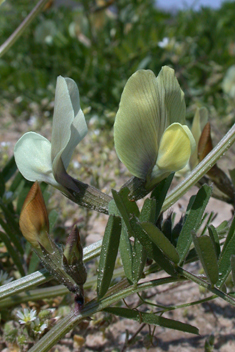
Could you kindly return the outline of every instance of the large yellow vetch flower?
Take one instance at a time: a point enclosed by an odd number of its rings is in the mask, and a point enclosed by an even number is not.
[[[120,159],[130,172],[135,176],[146,181],[146,187],[150,188],[173,172],[180,170],[187,164],[192,152],[195,148],[195,141],[191,132],[185,124],[185,106],[184,95],[175,76],[173,69],[166,66],[161,69],[157,78],[151,70],[139,70],[130,77],[125,86],[122,95],[114,126],[114,138],[116,151]]]

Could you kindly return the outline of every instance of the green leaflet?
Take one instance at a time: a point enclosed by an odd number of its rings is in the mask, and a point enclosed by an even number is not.
[[[136,218],[132,218],[130,221],[131,226],[136,235],[140,242],[146,250],[147,254],[150,258],[154,259],[157,264],[170,275],[175,276],[175,271],[173,266],[171,263],[165,256],[161,251],[149,238],[147,234],[143,229],[139,223],[138,223]]]
[[[112,200],[109,205],[109,212],[115,213],[122,217],[122,228],[120,242],[120,253],[122,261],[124,268],[125,274],[128,280],[133,283],[137,283],[142,273],[143,272],[139,273],[140,269],[138,267],[142,264],[139,255],[141,255],[140,250],[141,252],[140,244],[134,243],[133,247],[129,238],[131,237],[135,237],[129,224],[129,218],[130,214],[134,214],[139,217],[139,210],[137,204],[133,201],[129,201],[128,196],[129,192],[130,192],[128,188],[124,188],[119,191],[121,192],[112,191],[115,204]]]
[[[14,263],[18,269],[21,275],[21,276],[25,276],[24,267],[23,269],[21,258],[18,251],[15,247],[13,247],[11,242],[12,242],[8,235],[1,231],[0,232],[0,239],[3,243],[4,242],[10,256],[11,256]]]
[[[133,261],[133,276],[134,282],[138,282],[142,275],[143,271],[147,258],[147,252],[145,248],[142,245],[134,232],[135,239],[134,244],[134,249],[135,257]],[[155,219],[156,207],[156,203],[155,199],[151,199],[147,198],[145,201],[140,214],[139,216],[139,220],[142,221],[154,221]]]
[[[235,216],[232,222],[225,242],[222,252],[220,256],[218,265],[219,267],[219,279],[216,286],[220,287],[224,284],[231,270],[231,263],[230,259],[232,255],[235,255]]]
[[[163,180],[158,184],[157,185],[151,194],[151,198],[155,199],[156,201],[156,207],[155,220],[156,222],[160,214],[162,206],[166,197],[166,195],[171,184],[172,180],[174,176],[174,173],[173,173]]]
[[[98,274],[97,283],[97,289],[98,299],[104,296],[108,289],[112,278],[113,272],[118,251],[120,235],[121,231],[121,222],[119,217],[113,216],[111,215],[106,226],[101,251],[100,257]]]
[[[230,171],[229,169],[229,173],[233,184],[235,187],[235,169],[231,169]]]
[[[227,249],[226,248],[229,243],[231,239],[234,234],[235,228],[235,215],[234,217],[231,224],[227,235],[226,238],[223,248],[221,256],[222,254],[223,256],[223,252]]]
[[[132,246],[129,239],[129,235],[125,224],[123,220],[122,221],[122,227],[120,241],[119,248],[122,261],[124,269],[125,274],[128,280],[132,283],[133,283],[133,259]]]
[[[141,222],[140,225],[142,228],[146,233],[150,239],[166,256],[176,264],[179,262],[179,256],[175,248],[172,244],[162,232],[153,224],[149,222]]]
[[[51,233],[57,221],[59,216],[58,212],[54,209],[52,210],[51,210],[48,217],[49,219],[49,224],[50,226],[49,233]]]
[[[180,263],[182,263],[186,257],[188,253],[192,240],[191,232],[192,230],[196,232],[200,226],[202,217],[212,192],[212,188],[205,184],[201,187],[192,203],[191,207],[188,211],[188,213],[182,229],[179,236],[176,248],[179,254],[180,258]]]
[[[218,271],[217,258],[213,243],[210,237],[206,235],[200,236],[202,237],[197,237],[196,234],[192,234],[193,241],[198,255],[203,267],[207,277],[212,285],[213,285],[217,282],[218,278]]]
[[[105,308],[104,311],[124,318],[131,319],[137,321],[141,323],[156,325],[171,329],[182,331],[195,334],[199,334],[199,330],[195,327],[184,323],[159,316],[152,313],[145,313],[125,308],[113,307],[108,307],[110,308]]]
[[[208,226],[208,231],[214,247],[217,257],[218,260],[220,253],[220,246],[219,237],[216,229],[213,225],[209,225],[211,226]]]
[[[13,175],[16,171],[17,170],[17,166],[16,165],[14,156],[12,156],[10,160],[7,163],[3,169],[2,172],[5,182],[7,182]]]
[[[235,255],[232,255],[230,258],[231,265],[232,275],[233,283],[235,286]]]

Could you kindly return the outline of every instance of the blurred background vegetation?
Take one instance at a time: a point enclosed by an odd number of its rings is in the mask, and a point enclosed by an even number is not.
[[[7,105],[15,118],[29,118],[33,103],[37,103],[42,117],[52,116],[55,82],[58,75],[68,76],[74,79],[79,87],[83,109],[90,107],[88,118],[95,116],[101,126],[111,127],[124,85],[129,76],[138,69],[151,69],[157,75],[162,65],[168,65],[174,68],[186,97],[189,118],[193,117],[196,105],[209,107],[211,117],[217,117],[230,126],[234,120],[235,94],[235,32],[234,28],[235,18],[235,2],[224,2],[219,10],[203,7],[198,11],[188,10],[180,11],[174,14],[164,12],[156,7],[156,2],[152,0],[83,0],[70,3],[66,1],[59,3],[53,2],[35,19],[17,42],[0,60],[0,74],[1,108]],[[35,5],[36,1],[19,0],[19,1],[8,0],[1,6],[0,21],[1,44],[5,41]]]

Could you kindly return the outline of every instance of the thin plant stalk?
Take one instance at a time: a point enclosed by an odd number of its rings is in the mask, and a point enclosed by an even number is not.
[[[11,35],[0,47],[0,57],[2,57],[11,47],[19,38],[22,35],[25,30],[33,20],[41,11],[47,3],[50,0],[40,0],[37,4],[25,19],[19,26]]]

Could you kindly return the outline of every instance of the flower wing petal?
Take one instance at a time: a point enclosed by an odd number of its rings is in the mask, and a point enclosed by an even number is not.
[[[122,94],[118,112],[117,113],[114,126],[114,139],[116,151],[119,158],[131,173],[137,177],[144,179],[148,173],[153,167],[156,161],[158,148],[157,139],[158,119],[159,121],[158,110],[158,93],[157,89],[156,78],[153,72],[149,70],[139,70],[130,77],[125,86]]]
[[[178,123],[173,123],[166,129],[162,137],[160,144],[158,156],[157,163],[158,168],[167,171],[177,171],[185,167],[189,159],[191,154],[195,148],[195,141],[191,132],[186,125],[182,125]]]
[[[78,88],[76,84],[72,79],[59,76],[57,79],[55,98],[55,104],[53,120],[52,137],[52,149],[51,153],[52,161],[57,157],[57,161],[62,155],[62,159],[65,169],[68,167],[73,151],[75,147],[87,133],[87,127],[84,115],[80,107],[80,101]]]
[[[43,181],[57,187],[59,185],[55,180],[52,172],[51,155],[51,144],[47,139],[40,135],[34,132],[28,132],[23,135],[18,141],[15,146],[14,150],[14,154],[16,163],[19,170],[26,179],[30,181]]]
[[[157,78],[157,83],[159,92],[160,110],[161,121],[160,122],[160,137],[164,131],[171,123],[178,122],[184,125],[185,121],[185,117],[186,109],[183,91],[181,89],[175,74],[174,70],[167,66],[163,66]]]

